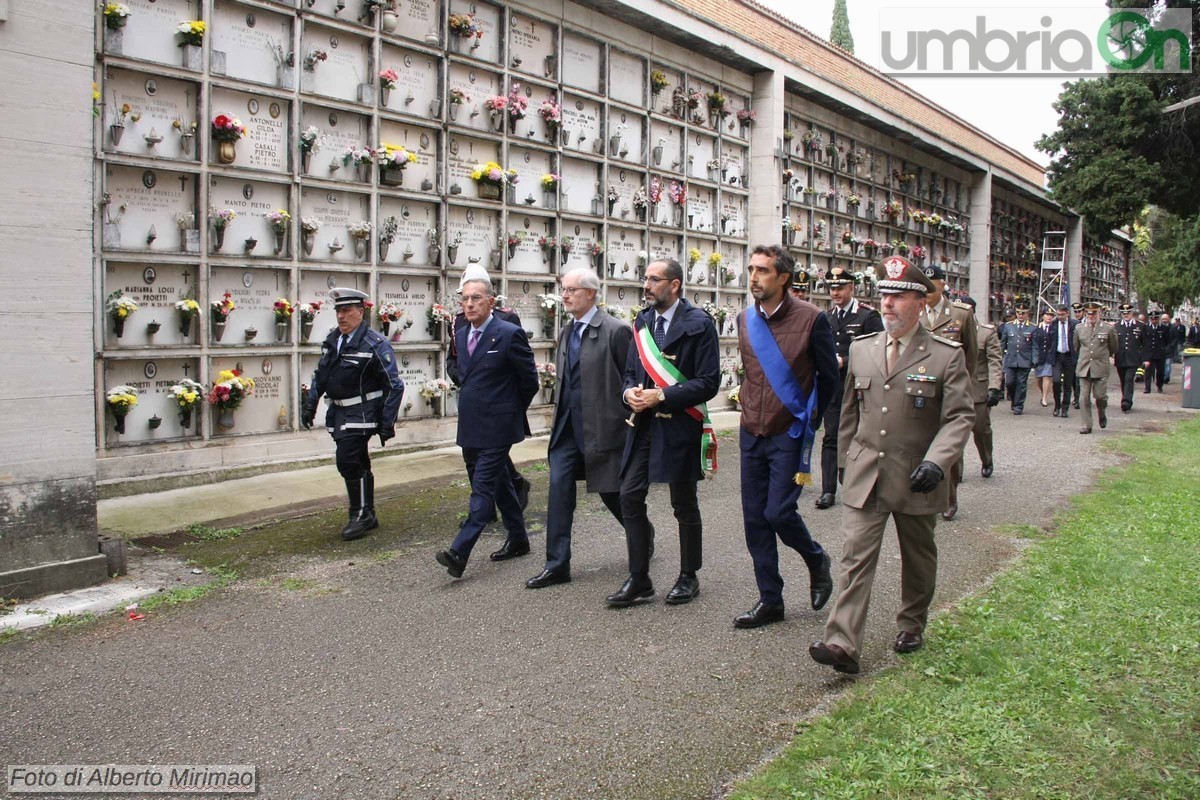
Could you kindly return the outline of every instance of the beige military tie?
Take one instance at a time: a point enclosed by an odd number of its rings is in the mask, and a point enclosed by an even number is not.
[[[900,343],[899,339],[893,339],[888,347],[886,361],[887,370],[889,375],[892,373],[899,358],[900,348]]]

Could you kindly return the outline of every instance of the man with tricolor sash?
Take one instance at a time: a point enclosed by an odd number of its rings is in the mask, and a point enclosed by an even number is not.
[[[630,575],[619,590],[606,598],[610,607],[622,608],[651,599],[656,594],[648,572],[653,533],[647,512],[646,499],[650,483],[667,483],[680,537],[680,575],[665,601],[669,604],[688,603],[699,594],[698,572],[702,563],[702,525],[697,496],[697,481],[717,468],[716,442],[706,404],[716,395],[720,382],[718,334],[711,316],[683,299],[683,270],[675,259],[658,259],[647,265],[643,291],[648,307],[634,321],[634,342],[626,366],[623,399],[632,413],[622,461],[621,508],[626,533]]]
[[[813,609],[823,608],[833,591],[830,558],[810,534],[796,507],[803,487],[811,483],[811,459],[816,430],[826,406],[837,392],[839,373],[835,342],[830,322],[816,306],[789,295],[788,288],[794,261],[784,248],[776,245],[754,247],[747,269],[750,292],[756,302],[738,318],[739,348],[744,371],[739,397],[741,408],[740,440],[742,509],[747,547],[752,559],[760,598],[753,608],[734,619],[737,628],[755,628],[784,619],[783,588],[776,537],[803,557],[810,574],[810,597]]]

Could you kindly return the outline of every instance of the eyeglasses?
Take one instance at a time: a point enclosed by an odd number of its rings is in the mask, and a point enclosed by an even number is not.
[[[667,282],[671,279],[655,276],[648,276],[644,279],[644,283],[653,286],[663,282]]]
[[[474,295],[463,295],[460,302],[464,305],[483,302],[484,300],[492,298],[491,295],[474,294]]]
[[[584,287],[562,287],[561,292],[562,296],[570,297],[579,292],[585,291],[589,290]]]

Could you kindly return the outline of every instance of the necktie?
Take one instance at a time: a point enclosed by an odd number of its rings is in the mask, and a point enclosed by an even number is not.
[[[660,315],[657,318],[653,335],[654,340],[660,351],[665,341],[666,330],[666,321],[664,316]]]
[[[568,345],[568,353],[569,365],[572,369],[579,361],[582,335],[585,324],[581,321],[574,321],[574,327]]]
[[[891,374],[894,369],[899,357],[900,349],[900,341],[894,338],[888,348],[886,361],[888,374]]]
[[[472,356],[475,350],[482,332],[478,330],[472,330],[468,344],[468,357]]]
[[[1068,324],[1064,322],[1065,323],[1060,323],[1059,340],[1059,353],[1066,353],[1068,350]]]
[[[350,335],[343,334],[339,339],[337,351],[339,355],[345,344],[347,344]]]

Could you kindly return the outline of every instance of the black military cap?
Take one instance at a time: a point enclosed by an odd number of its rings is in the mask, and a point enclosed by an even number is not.
[[[961,302],[970,305],[973,309],[977,307],[977,301],[973,297],[969,296],[965,296],[961,298]]]
[[[1030,311],[1028,303],[1024,301],[1016,302],[1015,309],[1018,312],[1026,312]]]
[[[923,269],[924,274],[930,279],[945,280],[946,275],[944,271],[940,266],[933,264]]]
[[[1079,311],[1083,310],[1083,304],[1079,302],[1075,302],[1071,304],[1071,309],[1074,311]]]
[[[855,275],[843,267],[835,266],[825,273],[824,278],[825,284],[830,287],[834,287],[852,284],[857,284],[858,280]]]
[[[792,275],[791,289],[801,291],[808,292],[810,288],[810,280],[807,272],[801,270]]]
[[[1129,303],[1124,303],[1119,306],[1119,311],[1122,313],[1133,313],[1134,307]]]

